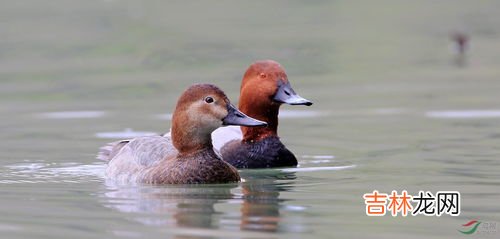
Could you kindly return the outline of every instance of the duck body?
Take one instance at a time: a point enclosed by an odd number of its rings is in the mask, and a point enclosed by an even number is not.
[[[105,173],[106,177],[121,183],[177,184],[220,183],[239,182],[240,178],[236,168],[221,159],[220,155],[214,152],[211,139],[211,133],[220,126],[227,125],[245,125],[250,126],[265,125],[265,122],[256,120],[241,113],[232,106],[223,92],[215,86],[207,84],[197,84],[187,89],[180,98],[173,115],[171,137],[155,136],[147,136],[126,140],[118,141],[101,148],[98,158],[108,162]]]
[[[238,168],[255,168],[288,167],[298,165],[297,160],[293,153],[285,147],[278,136],[278,119],[279,109],[282,104],[299,105],[304,105],[311,106],[312,102],[299,96],[293,89],[283,68],[279,63],[271,60],[256,61],[248,68],[243,77],[240,90],[239,109],[240,111],[253,118],[267,122],[267,126],[263,127],[240,127],[239,131],[232,128],[222,128],[215,131],[212,135],[214,141],[217,149],[221,152],[223,160]]]
[[[297,159],[291,151],[287,149],[277,136],[269,136],[257,141],[249,142],[238,140],[233,140],[227,143],[221,150],[221,154],[226,156],[225,161],[237,168],[261,168],[284,167],[297,166]]]
[[[112,178],[119,182],[125,183],[129,182],[153,184],[187,184],[210,183],[219,183],[236,182],[240,180],[237,170],[232,166],[222,160],[220,156],[211,149],[206,149],[183,156],[178,156],[178,152],[173,146],[170,138],[158,136],[146,136],[132,139],[123,146],[116,155],[114,159],[109,162],[105,173],[108,178]]]
[[[143,183],[160,184],[189,184],[212,183],[220,183],[237,182],[241,180],[236,168],[225,162],[211,149],[205,149],[190,155],[177,157],[176,160],[165,160],[157,167],[145,171],[145,175],[143,178]]]

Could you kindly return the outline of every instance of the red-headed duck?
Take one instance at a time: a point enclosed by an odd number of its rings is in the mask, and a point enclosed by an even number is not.
[[[216,149],[220,151],[224,160],[237,168],[259,168],[297,166],[297,160],[293,153],[288,150],[280,140],[277,133],[279,108],[283,103],[293,105],[304,105],[311,106],[312,102],[299,96],[292,88],[284,69],[279,63],[271,60],[256,61],[248,68],[243,77],[240,90],[239,109],[244,113],[251,117],[264,121],[268,123],[267,127],[241,127],[241,130],[233,128],[221,129],[215,131],[212,135]]]
[[[121,182],[129,182],[159,184],[184,184],[207,183],[221,183],[236,182],[240,180],[239,174],[235,168],[222,160],[220,156],[213,150],[211,134],[214,130],[224,125],[266,126],[266,123],[249,117],[237,110],[229,101],[223,91],[213,85],[207,84],[195,84],[187,89],[178,100],[172,119],[171,137],[153,136],[147,136],[116,142],[102,148],[97,158],[109,161],[105,173],[106,177]]]

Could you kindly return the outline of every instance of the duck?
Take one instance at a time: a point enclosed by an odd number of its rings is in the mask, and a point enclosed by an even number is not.
[[[171,137],[164,137],[159,135],[145,136],[114,142],[101,148],[97,158],[107,162],[105,173],[106,178],[121,183],[171,184],[229,183],[241,181],[237,169],[221,159],[220,155],[214,151],[210,133],[222,126],[237,125],[250,127],[265,126],[266,122],[254,119],[241,112],[232,105],[224,92],[216,86],[211,84],[195,84],[186,89],[178,100],[172,118]]]
[[[253,127],[251,128],[243,126],[217,129],[212,135],[216,150],[220,151],[223,159],[236,168],[261,168],[284,167],[296,166],[298,163],[294,154],[282,143],[278,134],[278,116],[280,107],[282,104],[311,106],[314,103],[298,95],[292,87],[290,82],[284,69],[278,62],[271,60],[259,60],[250,65],[243,76],[240,89],[239,106],[239,110],[250,117],[267,122],[267,126]]]

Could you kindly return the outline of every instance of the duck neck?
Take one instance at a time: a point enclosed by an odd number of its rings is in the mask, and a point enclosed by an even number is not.
[[[190,134],[186,132],[182,132],[172,129],[172,139],[174,146],[178,151],[180,156],[186,156],[198,153],[199,152],[210,149],[214,149],[211,140],[210,135]]]
[[[201,130],[195,126],[188,126],[190,121],[185,121],[177,119],[173,119],[172,130],[172,141],[174,146],[178,151],[180,156],[184,156],[194,154],[201,151],[210,149],[211,151],[213,148],[211,137],[211,132],[206,132]]]
[[[268,125],[264,127],[246,127],[242,126],[241,128],[243,135],[243,141],[247,142],[251,142],[259,140],[271,136],[277,136],[278,122],[278,116],[280,104],[273,102],[259,105],[254,102],[250,104],[246,104],[247,101],[240,99],[239,109],[244,113],[249,116],[256,119],[267,122]]]

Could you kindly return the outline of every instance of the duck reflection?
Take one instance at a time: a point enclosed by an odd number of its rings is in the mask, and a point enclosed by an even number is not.
[[[286,200],[280,199],[280,192],[287,191],[293,184],[295,172],[282,172],[278,170],[243,170],[240,175],[246,180],[240,183],[242,194],[238,193],[238,184],[196,185],[167,185],[163,186],[145,185],[117,185],[111,182],[106,182],[105,206],[123,212],[136,214],[133,219],[146,225],[161,226],[166,226],[174,228],[187,228],[218,229],[234,231],[234,226],[239,224],[240,230],[250,231],[271,232],[283,231],[280,226],[281,219],[280,212],[281,203]],[[241,216],[237,216],[232,212],[217,211],[214,205],[221,204],[223,210],[230,210],[235,203],[240,203]]]
[[[285,200],[280,198],[280,192],[287,191],[296,177],[294,172],[284,172],[277,170],[256,170],[258,171],[249,170],[241,173],[242,177],[246,179],[242,184],[243,203],[241,209],[242,214],[240,228],[243,230],[274,232],[280,231],[280,222],[281,220],[280,211],[281,203]]]
[[[134,219],[140,222],[149,225],[169,225],[179,227],[216,228],[217,224],[213,222],[214,215],[219,213],[214,209],[214,205],[224,200],[232,199],[236,196],[231,193],[231,189],[236,188],[239,184],[195,185],[177,185],[155,186],[150,185],[130,186],[119,186],[107,181],[106,185],[108,190],[105,194],[107,201],[106,206],[116,209],[122,212],[133,213],[146,214],[146,217],[139,216]],[[165,215],[171,215],[166,218]]]

